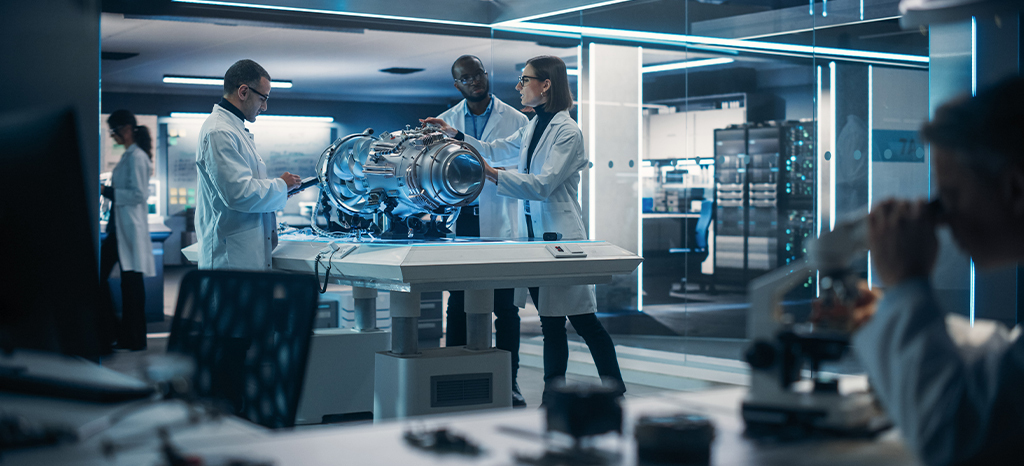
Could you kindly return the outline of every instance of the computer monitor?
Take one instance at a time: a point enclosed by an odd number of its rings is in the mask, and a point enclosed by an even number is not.
[[[0,280],[0,350],[9,352],[16,348],[28,348],[93,358],[103,353],[97,333],[99,287],[98,266],[90,203],[96,202],[98,193],[88,192],[73,109],[16,113],[0,113],[0,165],[3,169],[3,185],[7,198],[0,203],[0,259],[5,269]]]

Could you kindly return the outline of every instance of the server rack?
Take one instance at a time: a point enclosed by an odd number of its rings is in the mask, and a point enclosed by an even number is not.
[[[746,126],[734,125],[726,129],[715,130],[715,192],[716,196],[714,266],[715,284],[746,284],[747,244],[747,225],[746,210],[748,193],[746,171],[747,167]]]
[[[716,184],[717,206],[715,257],[716,283],[745,286],[751,279],[799,258],[806,252],[804,242],[814,234],[815,221],[816,165],[813,125],[800,122],[771,122],[757,124],[736,125],[715,131]],[[813,291],[814,284],[810,276],[802,288],[808,293]]]

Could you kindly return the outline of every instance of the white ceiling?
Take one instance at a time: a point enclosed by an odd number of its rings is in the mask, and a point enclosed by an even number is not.
[[[140,55],[124,60],[102,60],[102,89],[107,92],[174,94],[211,94],[211,88],[204,86],[162,84],[163,75],[219,77],[238,59],[250,58],[258,62],[276,79],[293,81],[294,88],[273,90],[276,98],[419,103],[443,103],[460,97],[452,85],[450,66],[459,55],[468,54],[480,56],[490,73],[492,88],[503,94],[513,93],[519,65],[536,55],[558,55],[575,68],[577,47],[553,47],[527,41],[374,30],[332,30],[293,27],[229,20],[189,21],[127,18],[122,14],[103,13],[101,20],[101,47],[104,52],[132,52]],[[645,64],[700,58],[694,53],[645,49]],[[423,68],[422,72],[405,75],[393,75],[378,71],[390,67]],[[507,92],[500,92],[500,86],[507,86]]]

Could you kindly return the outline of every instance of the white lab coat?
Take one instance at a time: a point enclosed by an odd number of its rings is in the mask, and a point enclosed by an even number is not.
[[[115,234],[117,239],[118,259],[122,270],[127,271],[140,272],[145,276],[155,276],[155,266],[151,240],[148,228],[148,210],[149,182],[151,171],[151,162],[146,153],[133,143],[126,150],[112,172],[111,179],[115,200],[113,204]]]
[[[276,211],[283,209],[287,200],[287,186],[284,180],[277,178],[268,178],[266,166],[256,150],[253,135],[245,130],[243,120],[216,104],[211,114],[204,123],[200,132],[197,151],[198,191],[195,221],[200,252],[199,267],[205,269],[234,269],[267,271],[271,269],[272,251],[276,244]]]
[[[1024,341],[1018,338],[1019,328],[1009,331],[999,323],[985,320],[976,320],[973,329],[963,317],[942,312],[927,280],[921,277],[887,289],[874,317],[853,337],[853,348],[868,374],[874,390],[891,418],[900,429],[908,447],[917,453],[926,465],[941,465],[968,461],[972,464],[989,464],[994,457],[1001,463],[1012,457],[1019,462],[1024,449],[1021,439],[1024,434]],[[985,459],[975,457],[978,453],[992,457]]]
[[[554,115],[541,137],[534,151],[530,174],[526,172],[526,160],[529,143],[537,123],[536,117],[526,126],[507,138],[485,143],[466,135],[465,140],[474,146],[489,161],[494,161],[494,165],[508,165],[510,160],[517,160],[518,172],[498,171],[497,195],[519,199],[519,236],[527,237],[524,205],[529,202],[534,234],[539,238],[546,232],[562,233],[564,240],[584,240],[588,238],[582,219],[582,211],[577,199],[582,170],[588,163],[584,148],[582,132],[566,110]],[[573,286],[541,287],[539,297],[539,315],[552,317],[586,314],[596,312],[596,301],[593,284]],[[522,289],[516,289],[516,306],[524,307],[528,293]]]
[[[488,237],[509,238],[517,235],[516,211],[519,203],[514,199],[497,195],[496,187],[491,183],[486,183],[478,199],[479,207],[480,237]],[[481,141],[492,141],[510,136],[529,123],[529,119],[519,111],[492,95],[492,107],[490,116],[481,136]],[[463,100],[437,117],[459,131],[465,131],[466,99]],[[503,168],[509,167],[514,168],[516,164],[496,165]]]

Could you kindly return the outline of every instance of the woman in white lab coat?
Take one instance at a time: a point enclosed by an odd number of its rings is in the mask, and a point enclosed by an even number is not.
[[[111,137],[126,149],[121,159],[112,171],[111,185],[103,187],[102,195],[113,201],[106,230],[107,235],[101,246],[101,290],[104,300],[104,306],[109,312],[111,326],[108,340],[116,339],[118,349],[141,350],[146,348],[145,290],[143,276],[155,276],[155,266],[148,226],[149,179],[151,174],[152,142],[148,129],[143,126],[138,126],[134,115],[128,110],[117,110],[110,115],[107,120]],[[108,278],[115,263],[120,265],[122,304],[121,321],[117,324],[109,290]]]
[[[520,199],[519,232],[522,237],[540,237],[546,232],[559,232],[564,240],[585,240],[587,236],[582,219],[582,211],[577,199],[582,170],[589,163],[584,150],[582,132],[569,115],[573,102],[564,62],[557,56],[540,56],[529,60],[516,87],[521,94],[521,104],[534,108],[537,115],[529,124],[507,138],[485,143],[465,135],[438,119],[428,118],[424,122],[439,126],[449,136],[464,140],[474,146],[489,163],[484,167],[489,181],[496,183],[498,195]],[[552,383],[564,379],[567,367],[568,351],[565,321],[567,317],[589,348],[600,376],[605,380],[617,384],[621,392],[625,392],[612,340],[596,316],[596,301],[593,285],[535,287],[529,290],[540,315],[544,340],[544,366],[545,396],[552,387]],[[493,169],[490,164],[505,165],[510,159],[518,161],[518,172]],[[526,294],[517,289],[516,305],[525,306]]]

